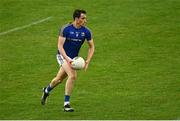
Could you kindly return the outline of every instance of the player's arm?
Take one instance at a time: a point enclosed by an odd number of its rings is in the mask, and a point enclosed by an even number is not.
[[[68,63],[71,63],[72,61],[67,55],[63,47],[65,40],[65,38],[61,36],[59,36],[58,41],[58,49],[61,54],[64,58],[66,60],[67,60]]]
[[[93,39],[92,39],[89,41],[88,42],[89,49],[87,58],[85,62],[86,63],[84,68],[85,70],[86,71],[91,60],[93,56],[95,48]]]

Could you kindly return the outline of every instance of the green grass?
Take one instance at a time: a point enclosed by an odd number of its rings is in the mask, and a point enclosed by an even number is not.
[[[63,0],[0,0],[0,33],[16,27],[22,26],[47,17],[52,16],[50,20],[30,27],[3,35],[0,35],[0,119],[95,119],[180,119],[180,36],[180,0],[174,0],[97,0],[88,1],[84,0],[72,0],[71,1]],[[46,106],[40,106],[41,91],[42,87],[46,86],[56,74],[59,67],[56,61],[57,41],[59,27],[72,20],[72,13],[75,8],[83,8],[87,10],[88,14],[88,27],[92,29],[96,48],[94,57],[87,72],[79,71],[71,99],[71,104],[77,110],[72,113],[63,113],[62,108],[64,97],[64,83],[53,90]],[[88,50],[86,42],[79,54],[85,58]]]

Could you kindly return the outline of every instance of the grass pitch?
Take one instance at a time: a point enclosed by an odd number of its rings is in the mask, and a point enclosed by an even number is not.
[[[41,120],[50,119],[116,119],[180,119],[180,36],[180,0],[137,0],[93,0],[89,1],[83,0],[78,1],[74,0],[69,1],[65,0],[0,0],[0,33],[22,26],[27,25],[47,17],[53,17],[50,20],[19,30],[2,35],[0,35],[0,119],[43,119]],[[56,74],[59,67],[56,61],[57,41],[59,27],[72,20],[72,13],[75,8],[82,8],[87,10],[88,22],[88,27],[92,30],[96,48],[94,57],[87,72],[79,71],[74,90],[71,99],[71,103],[76,111],[72,113],[64,113],[62,109],[64,97],[64,82],[52,91],[46,106],[41,106],[40,101],[42,91],[42,87],[46,86]],[[86,42],[80,52],[81,56],[86,57],[87,51]]]

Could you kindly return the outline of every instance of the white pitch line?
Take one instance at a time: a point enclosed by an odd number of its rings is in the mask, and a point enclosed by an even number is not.
[[[0,36],[3,35],[7,34],[11,32],[14,32],[15,31],[24,29],[30,27],[30,26],[38,24],[48,20],[52,18],[53,17],[48,17],[44,19],[43,19],[30,23],[30,24],[19,27],[14,28],[7,31],[3,32],[0,33]]]

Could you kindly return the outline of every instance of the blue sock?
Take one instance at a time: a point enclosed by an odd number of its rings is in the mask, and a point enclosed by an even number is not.
[[[70,96],[69,95],[65,95],[64,107],[65,106],[71,103],[70,102],[69,99],[70,101]]]
[[[54,88],[50,87],[50,86],[49,84],[45,91],[47,93],[48,93]]]
[[[69,95],[65,95],[65,102],[69,102],[70,98],[70,96]]]

